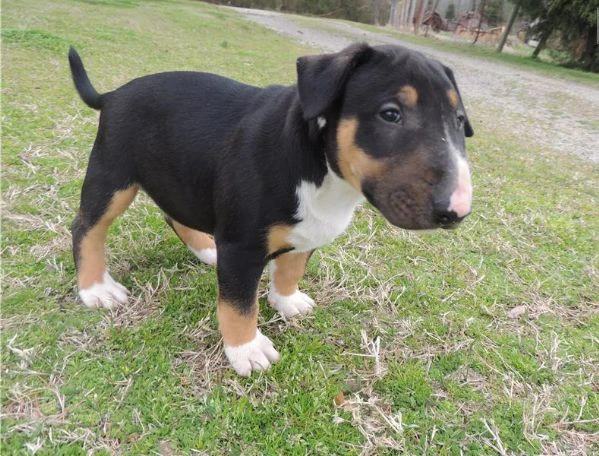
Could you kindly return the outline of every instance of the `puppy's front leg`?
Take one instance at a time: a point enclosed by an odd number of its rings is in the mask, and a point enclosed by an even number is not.
[[[217,266],[219,289],[218,307],[217,312],[220,330],[223,338],[225,354],[232,366],[239,375],[249,376],[253,370],[264,370],[269,368],[271,364],[279,360],[279,355],[269,338],[263,335],[257,327],[258,311],[257,288],[264,265],[264,252],[259,249],[254,249],[232,244],[218,243],[219,259]]]
[[[298,289],[298,284],[305,272],[306,264],[312,252],[288,252],[279,256],[271,262],[270,269],[270,287],[268,297],[269,303],[285,317],[292,317],[311,313],[315,304],[313,300],[307,295]]]

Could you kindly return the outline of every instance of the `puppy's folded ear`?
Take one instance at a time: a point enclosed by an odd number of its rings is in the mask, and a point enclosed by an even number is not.
[[[337,53],[300,57],[297,61],[298,89],[301,104],[305,120],[312,119],[323,113],[327,108],[333,104],[342,93],[346,83],[353,70],[370,59],[374,51],[367,43],[359,43],[352,45]]]
[[[466,137],[472,137],[474,134],[474,132],[463,104],[462,99],[453,71],[449,68],[443,65],[444,70],[458,94],[460,98],[460,103],[464,112],[465,121],[464,124],[464,131]]]

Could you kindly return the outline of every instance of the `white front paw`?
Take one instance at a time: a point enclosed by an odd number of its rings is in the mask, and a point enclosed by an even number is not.
[[[229,346],[225,346],[224,351],[231,365],[238,374],[245,377],[250,376],[253,370],[258,371],[265,370],[269,368],[271,364],[277,362],[281,357],[274,347],[272,342],[257,329],[255,338],[251,341],[242,345],[233,347]]]
[[[126,304],[128,300],[129,291],[122,285],[113,280],[106,270],[103,275],[102,282],[96,283],[87,288],[79,290],[79,295],[84,304],[88,307],[102,307],[111,309],[112,308],[119,304]]]
[[[272,307],[276,309],[280,314],[287,318],[299,315],[303,315],[311,313],[315,304],[313,300],[307,295],[297,290],[292,295],[284,296],[280,294],[272,288],[271,289],[268,296],[268,300]]]

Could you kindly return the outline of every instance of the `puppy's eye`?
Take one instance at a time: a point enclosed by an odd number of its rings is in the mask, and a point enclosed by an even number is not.
[[[461,114],[460,113],[457,117],[457,121],[458,125],[459,128],[463,127],[465,120],[465,116]]]
[[[385,107],[379,112],[379,116],[385,121],[391,123],[398,123],[401,119],[401,114],[398,108],[394,107]]]

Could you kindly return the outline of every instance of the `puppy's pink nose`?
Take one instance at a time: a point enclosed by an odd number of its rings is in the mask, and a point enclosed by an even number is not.
[[[456,188],[450,197],[450,203],[447,211],[454,211],[458,218],[462,218],[469,214],[471,210],[472,198],[473,189],[472,189],[469,166],[465,160],[461,156],[458,160],[458,180]]]

